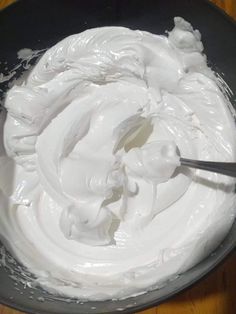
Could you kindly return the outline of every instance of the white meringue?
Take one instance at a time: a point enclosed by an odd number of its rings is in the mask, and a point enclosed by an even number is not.
[[[37,276],[40,284],[54,292],[84,299],[98,300],[131,296],[162,285],[166,281],[196,264],[216,247],[227,233],[235,217],[234,200],[234,179],[217,174],[197,170],[193,171],[179,166],[178,147],[182,157],[216,161],[236,161],[236,135],[234,121],[229,109],[227,100],[218,86],[215,75],[207,66],[200,35],[189,23],[180,18],[175,18],[175,27],[166,37],[120,27],[107,27],[88,30],[80,34],[69,36],[47,51],[21,86],[14,86],[9,90],[6,100],[7,116],[4,128],[4,142],[7,155],[1,155],[0,181],[1,193],[0,232],[17,258]]]

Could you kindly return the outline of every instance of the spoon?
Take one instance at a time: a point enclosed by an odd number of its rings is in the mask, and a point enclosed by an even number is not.
[[[233,177],[236,177],[236,163],[234,162],[221,162],[205,161],[188,159],[184,158],[180,158],[181,167],[182,166],[187,166],[187,167],[199,169],[222,174]]]

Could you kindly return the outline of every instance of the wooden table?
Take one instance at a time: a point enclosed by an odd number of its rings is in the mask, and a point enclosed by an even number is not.
[[[236,251],[229,258],[206,278],[198,283],[193,288],[189,289],[185,292],[181,293],[170,301],[159,306],[139,313],[142,314],[236,314]],[[224,10],[230,15],[236,19],[236,0],[211,0]],[[0,314],[23,314],[20,312],[0,305]],[[0,8],[2,8],[13,2],[13,0],[0,0]]]

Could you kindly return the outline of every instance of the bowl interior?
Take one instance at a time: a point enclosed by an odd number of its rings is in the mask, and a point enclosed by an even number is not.
[[[170,0],[102,0],[98,1],[86,0],[77,1],[73,0],[51,0],[49,6],[47,1],[39,1],[25,0],[17,3],[0,13],[0,36],[1,40],[0,59],[0,72],[5,73],[17,63],[17,51],[23,48],[40,49],[48,48],[66,36],[77,33],[89,28],[104,26],[125,26],[134,29],[140,29],[161,34],[173,27],[173,16],[181,16],[188,20],[201,31],[206,54],[209,58],[211,64],[224,78],[232,90],[236,90],[236,79],[235,75],[236,61],[236,28],[234,23],[206,1],[202,0],[195,1],[191,0],[174,1]],[[116,313],[120,312],[131,313],[158,304],[194,283],[205,275],[224,259],[233,249],[236,243],[236,221],[231,230],[221,246],[216,249],[214,253],[197,265],[160,289],[151,291],[141,295],[123,300],[96,302],[82,302],[60,298],[52,300],[50,294],[40,289],[33,289],[15,282],[9,269],[3,266],[0,267],[0,302],[26,312],[35,313],[53,313],[57,314],[74,313]],[[7,82],[3,82],[0,87],[3,92],[8,88]],[[18,68],[18,75],[22,72],[23,68]],[[4,61],[7,62],[8,69],[5,69]],[[1,249],[0,251],[0,266],[1,264]],[[232,104],[236,107],[236,101]]]

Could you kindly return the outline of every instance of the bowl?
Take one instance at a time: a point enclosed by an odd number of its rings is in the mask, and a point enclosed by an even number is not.
[[[173,16],[181,16],[190,21],[194,27],[201,31],[206,53],[209,59],[210,66],[222,75],[231,89],[236,91],[236,79],[235,75],[236,59],[236,25],[231,19],[207,1],[201,0],[196,1],[186,0],[179,1],[167,0],[102,0],[98,1],[86,0],[57,0],[45,1],[25,0],[16,3],[0,13],[0,36],[1,40],[0,61],[0,72],[9,71],[3,61],[6,61],[9,69],[13,68],[17,61],[17,51],[23,48],[40,49],[48,48],[66,36],[77,33],[89,28],[104,26],[122,26],[149,31],[153,33],[161,34],[173,27]],[[11,260],[13,270],[1,263],[3,244],[0,244],[0,303],[4,304],[25,312],[37,314],[96,313],[133,313],[157,305],[189,287],[202,278],[211,271],[232,252],[236,244],[236,221],[220,246],[204,260],[186,272],[166,284],[163,288],[147,292],[141,295],[121,300],[97,301],[82,302],[61,297],[54,297],[47,292],[39,288],[31,288],[26,285],[15,282],[14,277],[14,268],[19,270],[21,266],[8,255]],[[0,86],[4,94],[8,87],[7,82],[3,82]],[[17,75],[21,74],[24,68],[20,67],[17,71]],[[236,101],[231,103],[236,107]]]

